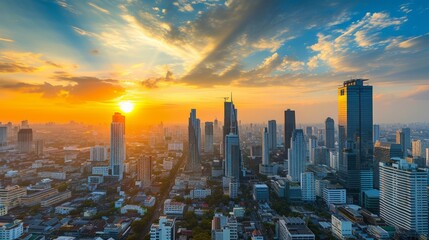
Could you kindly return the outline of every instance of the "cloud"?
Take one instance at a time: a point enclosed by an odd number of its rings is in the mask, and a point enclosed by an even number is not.
[[[178,1],[173,3],[174,6],[177,6],[179,11],[184,12],[190,12],[194,11],[194,9],[190,3],[189,3],[185,0],[180,0]]]
[[[89,2],[88,1],[88,5],[89,5],[95,9],[101,12],[106,14],[110,14],[110,10],[109,12],[107,9],[100,7],[97,5],[93,3]]]
[[[26,93],[36,93],[40,94],[45,98],[60,98],[71,102],[80,103],[90,101],[96,101],[101,102],[117,98],[125,94],[125,90],[119,83],[119,81],[111,79],[102,79],[94,77],[82,76],[73,76],[62,72],[58,72],[53,77],[55,80],[69,82],[68,84],[59,84],[55,85],[46,81],[43,84],[22,82],[18,81],[4,80],[0,81],[0,88],[2,89],[18,91]]]
[[[0,62],[0,73],[9,73],[20,72],[24,72],[28,73],[36,71],[37,68],[31,66],[27,66],[23,64],[19,63],[5,63]]]
[[[401,48],[413,50],[411,49],[429,49],[429,33],[426,33],[426,34],[411,38],[407,40],[400,42],[398,46]]]
[[[151,78],[149,78],[141,82],[142,85],[146,88],[152,89],[160,87],[157,85],[162,82],[171,82],[175,80],[174,77],[173,72],[172,72],[168,70],[166,73],[165,77]]]
[[[9,38],[0,37],[0,41],[9,42],[14,42],[14,40]]]

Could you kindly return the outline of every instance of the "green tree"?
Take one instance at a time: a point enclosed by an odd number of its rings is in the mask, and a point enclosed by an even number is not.
[[[63,192],[67,190],[68,186],[69,185],[65,182],[61,183],[57,188],[57,189],[59,192]]]

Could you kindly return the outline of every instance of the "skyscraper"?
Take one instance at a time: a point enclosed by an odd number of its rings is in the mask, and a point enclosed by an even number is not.
[[[335,147],[335,132],[334,121],[332,118],[328,117],[325,121],[325,146],[329,149],[334,149]]]
[[[205,122],[205,146],[204,150],[206,154],[207,153],[212,154],[214,151],[214,147],[213,142],[214,144],[214,131],[213,122]]]
[[[300,177],[301,175],[305,170],[306,163],[305,160],[305,145],[304,134],[302,129],[295,129],[292,134],[290,142],[290,148],[288,151],[288,174],[287,176],[289,180],[294,181],[300,181]]]
[[[116,111],[112,117],[110,142],[111,140],[110,148],[111,152],[110,153],[110,162],[111,176],[117,176],[121,181],[123,178],[124,166],[124,162],[126,154],[125,141],[125,116],[124,116],[117,112]]]
[[[372,179],[373,153],[373,109],[372,86],[364,85],[365,79],[352,79],[343,83],[343,86],[338,88],[338,102],[339,156],[339,175],[341,183],[347,188],[347,193],[351,196],[356,203],[359,199],[362,192],[373,187]]]
[[[191,109],[189,120],[188,129],[189,151],[187,168],[191,171],[197,173],[199,172],[200,168],[200,159],[201,133],[200,120],[196,118],[196,109]]]
[[[230,102],[226,101],[224,103],[224,117],[223,136],[223,146],[225,146],[226,136],[231,133],[238,135],[238,128],[237,113],[237,109],[236,109],[231,96],[231,100]]]
[[[276,149],[277,147],[277,129],[276,122],[275,120],[272,120],[268,121],[268,142],[269,150],[272,151]]]
[[[285,152],[287,153],[289,148],[291,147],[291,141],[292,133],[295,129],[296,128],[295,117],[295,111],[293,110],[287,109],[284,113],[285,126],[284,127],[285,134],[284,135],[284,140]]]
[[[149,157],[147,156],[141,155],[137,161],[137,180],[140,181],[141,181],[141,186],[143,187],[147,187],[151,185],[152,162],[152,158],[150,155]]]
[[[270,164],[269,157],[269,136],[270,138],[269,133],[266,127],[262,129],[262,164],[264,165],[268,165]]]
[[[36,140],[35,143],[35,152],[37,156],[43,156],[44,152],[44,140],[40,139],[38,140]]]
[[[411,143],[410,128],[402,128],[401,130],[397,130],[396,135],[396,142],[397,144],[401,144],[404,158],[408,157],[408,152],[411,148]]]
[[[19,152],[24,153],[30,153],[32,150],[33,138],[33,134],[32,129],[28,128],[23,128],[25,129],[20,129],[18,132],[18,145],[17,147]]]
[[[374,124],[373,127],[373,142],[375,143],[376,141],[380,140],[380,126],[378,124]]]
[[[240,175],[240,150],[239,139],[238,135],[234,134],[235,133],[231,133],[226,136],[225,143],[225,175],[226,177],[235,178],[238,182]]]
[[[420,234],[428,234],[428,202],[427,191],[428,172],[417,168],[417,165],[408,163],[403,159],[397,158],[393,158],[391,163],[380,163],[380,216],[388,224],[406,230],[413,230]]]

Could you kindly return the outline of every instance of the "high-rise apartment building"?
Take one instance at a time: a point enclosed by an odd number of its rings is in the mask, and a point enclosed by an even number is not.
[[[399,144],[383,142],[377,141],[374,145],[374,187],[375,189],[379,189],[380,184],[379,179],[380,179],[379,168],[379,163],[382,162],[388,162],[392,161],[390,159],[398,157],[400,158],[403,156],[402,149],[401,145]]]
[[[125,116],[124,116],[117,112],[112,116],[110,142],[110,165],[111,175],[118,177],[121,181],[123,178],[124,166],[124,162],[126,155],[125,132]]]
[[[305,173],[301,173],[300,179],[301,185],[301,200],[304,201],[310,201],[312,202],[316,200],[315,178],[313,172],[303,172]]]
[[[37,156],[43,156],[44,152],[44,140],[40,139],[38,140],[36,140],[35,143],[35,152]]]
[[[291,139],[291,145],[289,150],[288,151],[288,174],[287,176],[290,181],[300,181],[300,177],[301,175],[305,170],[306,163],[305,158],[305,145],[304,134],[302,129],[295,129],[292,134]]]
[[[373,99],[372,95],[373,91],[372,86],[364,84],[367,79],[354,79],[344,82],[342,86],[338,88],[338,123],[339,139],[338,143],[339,147],[339,175],[341,183],[347,188],[347,193],[353,198],[354,202],[360,201],[362,192],[373,188],[372,174],[373,160]]]
[[[417,164],[411,164],[400,158],[392,158],[392,162],[388,163],[384,162],[380,163],[380,216],[388,224],[406,230],[412,230],[423,235],[428,235],[428,198],[427,194],[428,176],[428,172],[417,168]]]
[[[5,125],[0,125],[0,147],[6,146],[7,145],[8,135],[8,127]]]
[[[107,160],[108,156],[108,148],[105,146],[98,146],[98,145],[90,148],[90,161],[103,161]]]
[[[32,152],[33,138],[33,134],[32,129],[28,128],[23,128],[25,129],[20,129],[18,132],[18,143],[17,147],[19,152],[24,153],[28,153]]]
[[[214,153],[214,129],[213,122],[205,122],[205,139],[204,147],[205,145],[204,151],[205,153],[212,154]]]
[[[200,171],[200,167],[201,162],[200,158],[201,142],[201,134],[200,119],[197,119],[196,114],[196,109],[191,109],[190,115],[188,123],[188,137],[189,145],[188,143],[189,151],[187,167],[190,171],[197,173]]]
[[[284,113],[284,119],[285,123],[284,128],[284,142],[285,152],[287,153],[291,146],[291,142],[292,134],[296,127],[295,118],[295,111],[293,110],[287,109]]]
[[[334,149],[335,147],[335,130],[334,121],[332,118],[328,117],[325,121],[325,146],[329,149]]]
[[[152,158],[151,156],[147,156],[141,155],[137,161],[137,180],[141,182],[141,186],[143,187],[147,187],[151,185],[152,164]]]
[[[263,128],[262,135],[262,164],[264,165],[268,165],[270,164],[269,153],[269,141],[270,143],[269,137],[269,133],[267,129],[268,128]]]
[[[272,120],[268,121],[268,142],[269,150],[272,151],[276,149],[277,147],[277,127],[276,122],[275,120]]]

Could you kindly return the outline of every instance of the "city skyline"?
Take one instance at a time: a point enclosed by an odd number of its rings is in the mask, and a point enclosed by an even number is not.
[[[113,2],[89,1],[29,1],[20,4],[8,1],[0,2],[0,92],[2,96],[4,114],[1,121],[19,121],[25,118],[33,122],[67,122],[71,120],[94,124],[106,122],[122,101],[131,101],[136,107],[127,117],[129,123],[150,125],[162,121],[169,123],[186,123],[186,112],[191,108],[198,108],[201,120],[208,121],[222,117],[222,98],[234,93],[234,100],[240,107],[241,122],[263,122],[272,118],[282,123],[281,111],[290,108],[300,112],[297,123],[320,123],[329,116],[336,120],[336,88],[344,80],[355,78],[369,78],[374,88],[374,123],[392,123],[429,122],[429,116],[422,111],[427,103],[429,87],[427,80],[429,66],[426,60],[429,27],[423,23],[427,16],[428,2],[421,1],[399,4],[394,2],[378,3],[355,3],[324,1],[312,2],[247,1]],[[403,114],[397,115],[397,107],[403,108]]]

